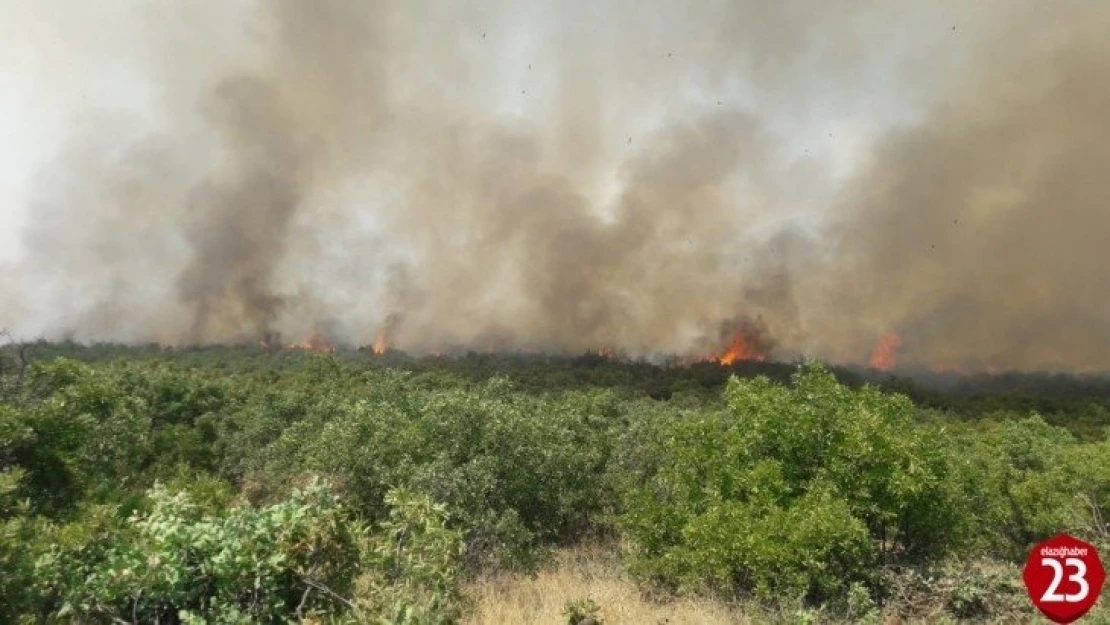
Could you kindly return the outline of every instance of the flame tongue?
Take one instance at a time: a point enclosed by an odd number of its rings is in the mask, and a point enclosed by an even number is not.
[[[738,361],[762,361],[766,359],[767,353],[747,337],[743,330],[737,330],[733,335],[731,341],[722,353],[712,358],[723,365],[730,365]]]
[[[385,353],[389,346],[386,336],[386,331],[383,329],[378,331],[376,338],[372,347],[374,353],[380,355]]]
[[[335,347],[327,338],[324,334],[318,331],[313,331],[304,341],[290,346],[295,349],[302,349],[308,351],[326,353],[335,352]]]
[[[745,318],[731,325],[732,329],[721,333],[721,343],[725,346],[711,355],[700,358],[701,362],[714,362],[726,366],[742,361],[765,361],[774,345],[761,318],[752,319]]]
[[[394,313],[387,315],[383,322],[379,325],[372,348],[373,352],[378,355],[383,355],[388,351],[395,348],[394,340],[401,321],[401,315]]]
[[[897,362],[897,351],[903,342],[897,334],[892,333],[888,333],[879,338],[869,360],[869,365],[871,368],[883,371],[889,371],[894,368]]]

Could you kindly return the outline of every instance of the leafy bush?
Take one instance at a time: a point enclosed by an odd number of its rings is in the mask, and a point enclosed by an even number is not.
[[[912,423],[913,407],[908,400],[869,388],[854,390],[839,384],[831,374],[814,365],[798,371],[792,389],[761,378],[748,381],[731,380],[726,391],[729,410],[674,424],[669,432],[660,471],[650,482],[631,492],[622,524],[633,544],[633,571],[656,582],[687,589],[708,586],[722,592],[753,591],[762,596],[803,595],[815,601],[841,592],[853,581],[874,583],[874,567],[886,556],[906,559],[942,555],[955,537],[948,531],[957,515],[945,486],[948,458],[938,440]]]
[[[563,615],[567,617],[567,625],[603,625],[603,621],[600,616],[600,606],[591,598],[587,598],[567,602],[564,608]]]
[[[1010,559],[1023,559],[1030,545],[1048,536],[1065,531],[1096,541],[1105,536],[1105,521],[1110,495],[1110,445],[1106,442],[1078,443],[1067,430],[1047,424],[1040,416],[1022,417],[1002,413],[986,423],[952,436],[954,446],[952,480],[969,524],[978,530],[972,537],[982,552]]]
[[[0,604],[0,622],[11,622],[31,607],[33,599],[30,591],[34,578],[34,558],[30,549],[35,529],[33,522],[28,516],[28,502],[17,500],[16,495],[24,472],[20,469],[0,471],[0,597],[5,598]]]
[[[532,397],[516,392],[504,381],[495,379],[474,390],[414,391],[395,376],[374,376],[368,399],[328,402],[288,429],[266,450],[264,462],[246,479],[273,485],[301,472],[319,472],[333,477],[369,519],[382,518],[385,508],[384,494],[393,487],[408,487],[449,505],[456,523],[467,530],[467,559],[470,564],[530,565],[536,541],[562,539],[583,530],[614,496],[606,491],[604,476],[610,450],[608,427],[617,409],[612,396],[580,393],[553,399]]]
[[[279,621],[344,614],[358,620],[417,625],[456,622],[462,609],[459,587],[460,535],[447,527],[447,511],[426,497],[398,489],[385,495],[391,514],[373,533],[360,523],[322,483],[314,480],[282,502],[261,508],[240,505],[218,514],[204,513],[184,491],[173,494],[159,484],[150,493],[150,511],[132,516],[122,528],[109,522],[100,529],[85,527],[56,546],[40,557],[33,571],[39,603],[37,611],[55,618],[140,622],[169,621],[224,623]]]
[[[271,620],[291,615],[305,616],[333,610],[342,593],[348,593],[359,561],[358,539],[362,528],[347,518],[340,503],[320,484],[315,482],[283,502],[261,509],[237,507],[220,516],[202,514],[185,493],[171,494],[159,485],[151,491],[152,511],[130,518],[130,527],[107,541],[98,541],[71,549],[57,548],[39,560],[37,574],[43,596],[55,600],[54,616],[67,618],[118,619],[147,622],[190,618],[216,622]]]
[[[394,624],[445,624],[455,622],[461,614],[462,606],[460,591],[460,563],[463,547],[462,534],[447,527],[448,514],[445,507],[405,490],[394,490],[387,494],[386,501],[391,509],[389,518],[380,524],[380,530],[370,541],[366,560],[367,570],[358,580],[359,610],[366,614],[375,614]]]

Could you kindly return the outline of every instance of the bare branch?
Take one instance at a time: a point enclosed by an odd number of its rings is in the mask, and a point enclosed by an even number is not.
[[[302,576],[301,581],[312,588],[320,591],[345,605],[352,610],[357,610],[356,605],[351,601],[343,597],[325,585],[317,581],[307,577]]]

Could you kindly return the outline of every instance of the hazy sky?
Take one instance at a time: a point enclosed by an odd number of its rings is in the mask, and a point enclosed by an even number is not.
[[[15,260],[21,249],[20,231],[29,215],[34,177],[62,147],[81,117],[103,111],[132,118],[138,134],[144,126],[158,124],[151,104],[159,97],[149,79],[148,61],[153,43],[145,33],[155,24],[160,37],[170,33],[179,40],[163,43],[227,48],[231,56],[250,46],[249,1],[209,2],[221,8],[198,15],[172,9],[172,2],[37,0],[7,0],[0,4],[0,127],[0,260]],[[858,49],[852,73],[831,75],[818,49],[799,59],[788,80],[770,90],[745,83],[741,71],[716,85],[707,85],[691,71],[687,78],[658,91],[646,84],[647,97],[619,113],[609,135],[643,134],[664,113],[687,103],[705,104],[723,100],[752,107],[771,124],[781,144],[782,158],[795,161],[806,193],[798,198],[800,209],[820,214],[824,198],[836,188],[812,184],[816,175],[844,176],[869,153],[872,141],[894,124],[911,120],[919,113],[922,83],[902,64],[927,58],[935,68],[956,62],[967,39],[977,36],[976,12],[959,2],[935,3],[887,2],[857,26]],[[484,73],[451,86],[455,89],[485,89],[502,93],[490,115],[541,121],[551,110],[544,90],[556,89],[558,58],[582,42],[572,38],[561,41],[547,32],[553,13],[580,14],[581,39],[595,44],[606,39],[606,30],[626,27],[589,12],[590,2],[515,2],[504,15],[472,10],[469,23],[459,22],[458,29],[488,32],[479,53]],[[674,54],[656,62],[697,66],[698,32],[663,18],[643,31],[645,48]],[[181,67],[185,79],[203,80],[205,67]],[[614,14],[639,12],[634,3],[609,3]],[[804,22],[807,12],[799,10],[793,18]]]

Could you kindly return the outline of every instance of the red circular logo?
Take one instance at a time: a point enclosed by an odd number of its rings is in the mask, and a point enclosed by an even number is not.
[[[1046,617],[1057,623],[1070,623],[1080,618],[1088,612],[1099,598],[1105,579],[1105,570],[1093,545],[1066,534],[1061,534],[1035,545],[1031,551],[1024,568],[1023,579],[1032,602]]]

